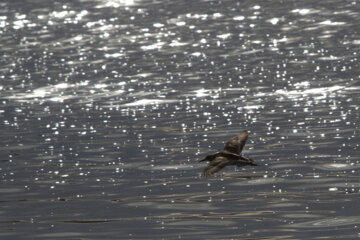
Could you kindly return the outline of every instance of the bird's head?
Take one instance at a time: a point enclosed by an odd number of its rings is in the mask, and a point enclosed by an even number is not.
[[[213,155],[209,155],[207,156],[203,159],[198,162],[208,161],[211,161],[216,157]]]

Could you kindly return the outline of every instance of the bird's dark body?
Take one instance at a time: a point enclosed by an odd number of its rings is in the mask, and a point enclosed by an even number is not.
[[[257,166],[251,158],[246,158],[241,155],[242,150],[247,140],[248,136],[248,132],[245,130],[227,142],[224,149],[221,151],[211,155],[209,155],[199,162],[205,161],[209,161],[208,166],[204,170],[202,176],[206,177],[214,173],[219,171],[223,168],[228,165],[235,165],[239,167],[248,165]]]

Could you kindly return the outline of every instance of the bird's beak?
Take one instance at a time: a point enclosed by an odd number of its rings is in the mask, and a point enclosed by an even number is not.
[[[201,160],[198,161],[201,162],[206,161],[206,158],[205,158]]]

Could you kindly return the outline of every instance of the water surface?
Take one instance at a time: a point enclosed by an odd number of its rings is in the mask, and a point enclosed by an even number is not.
[[[360,219],[358,210],[360,189],[359,163],[359,99],[360,89],[358,56],[360,41],[360,9],[357,1],[201,1],[93,0],[48,2],[24,0],[0,2],[0,45],[2,52],[0,72],[0,160],[1,198],[0,237],[6,239],[335,239],[358,239]],[[251,135],[243,153],[254,159],[260,166],[242,168],[228,167],[215,176],[203,179],[199,177],[206,164],[197,162],[205,156],[223,148],[225,142],[246,128]]]

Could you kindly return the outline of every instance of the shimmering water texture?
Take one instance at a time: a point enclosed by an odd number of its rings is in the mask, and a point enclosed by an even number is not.
[[[358,239],[360,235],[359,119],[360,93],[359,68],[360,24],[360,7],[357,1],[326,0],[322,1],[206,1],[86,0],[42,1],[0,1],[0,125],[0,177],[1,181],[0,239]],[[197,162],[209,154],[223,149],[225,142],[245,129],[249,130],[249,137],[243,155],[252,158],[260,166],[244,167],[229,166],[207,178],[200,177],[205,165]]]

